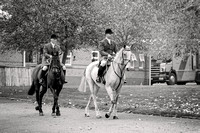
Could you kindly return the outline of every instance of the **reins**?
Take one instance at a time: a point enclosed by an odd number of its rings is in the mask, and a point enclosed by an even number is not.
[[[125,71],[123,71],[125,68],[130,61],[130,60],[127,59],[126,60],[128,60],[125,65],[124,62],[125,59],[123,58],[123,54],[122,53],[123,63],[119,63],[115,61],[112,62],[112,66],[113,66],[114,73],[119,77],[120,80],[118,85],[117,88],[115,90],[117,90],[119,88],[120,84],[121,84],[122,78],[124,77]],[[114,62],[117,64],[120,71],[120,75],[116,71],[114,66]],[[121,70],[121,68],[120,65],[123,66]],[[124,66],[123,65],[124,65]],[[121,76],[120,76],[121,75]]]

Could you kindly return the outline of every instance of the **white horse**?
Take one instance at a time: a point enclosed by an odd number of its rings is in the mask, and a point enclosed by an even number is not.
[[[131,52],[129,47],[127,46],[125,46],[119,50],[111,63],[111,64],[106,73],[104,76],[105,81],[106,81],[105,85],[101,83],[97,83],[96,81],[98,69],[99,60],[91,63],[87,66],[84,74],[81,80],[78,90],[82,92],[86,92],[86,80],[88,84],[91,92],[89,99],[89,100],[85,109],[85,116],[88,117],[89,117],[89,106],[91,102],[92,97],[93,99],[95,108],[96,116],[97,118],[101,118],[101,117],[97,104],[96,97],[99,90],[99,88],[105,88],[110,98],[111,102],[111,106],[108,113],[106,113],[104,117],[109,118],[112,112],[114,113],[113,119],[118,119],[117,112],[117,103],[120,91],[121,91],[121,88],[124,82],[124,75],[126,67],[131,58]]]

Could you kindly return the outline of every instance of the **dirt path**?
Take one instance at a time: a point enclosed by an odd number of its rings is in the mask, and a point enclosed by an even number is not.
[[[153,116],[141,115],[133,114],[119,113],[119,120],[107,119],[104,117],[101,119],[96,119],[95,116],[94,111],[91,111],[91,117],[87,118],[84,117],[84,109],[66,108],[61,107],[61,117],[51,117],[51,106],[45,105],[43,108],[45,116],[39,116],[38,113],[34,109],[35,105],[33,103],[29,103],[13,100],[8,100],[0,98],[0,133],[47,133],[45,132],[52,133],[200,133],[200,120],[188,119],[182,119]],[[103,117],[106,112],[101,112]]]

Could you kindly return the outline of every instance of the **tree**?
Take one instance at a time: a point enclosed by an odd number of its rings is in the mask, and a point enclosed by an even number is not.
[[[62,49],[67,53],[68,49],[76,48],[80,44],[86,44],[92,42],[95,38],[96,30],[94,30],[95,26],[89,19],[90,11],[90,1],[84,0],[65,0],[67,1],[59,0],[11,0],[9,1],[5,1],[3,9],[9,12],[13,16],[6,21],[0,21],[1,36],[2,40],[1,41],[3,45],[2,48],[5,50],[13,49],[22,50],[36,50],[40,49],[41,45],[49,41],[50,34],[55,33],[59,35]],[[94,36],[89,36],[91,31],[93,32]],[[87,34],[87,38],[85,37]]]
[[[51,33],[56,33],[60,36],[60,40],[62,48],[65,52],[66,56],[68,49],[79,48],[85,46],[98,46],[98,42],[103,36],[105,28],[112,28],[116,34],[115,39],[121,46],[124,43],[132,45],[132,43],[137,50],[145,49],[152,54],[163,54],[163,57],[171,56],[175,46],[180,45],[180,48],[186,47],[188,49],[193,50],[198,49],[199,45],[197,42],[200,38],[199,33],[200,25],[199,21],[200,7],[199,9],[200,3],[198,0],[11,0],[7,1],[3,0],[3,4],[5,5],[3,9],[13,16],[6,21],[0,21],[0,29],[3,46],[4,49],[16,49],[21,50],[38,49],[40,45],[47,42]],[[198,40],[196,41],[188,41],[190,40]]]
[[[177,52],[179,52],[179,50],[184,48],[185,52],[190,51],[198,50],[199,44],[198,39],[200,39],[199,36],[199,30],[200,28],[198,22],[199,24],[199,19],[197,15],[197,11],[190,11],[195,4],[195,7],[200,5],[198,0],[163,0],[148,0],[153,6],[157,11],[157,21],[161,24],[160,26],[156,26],[152,31],[152,39],[154,40],[154,44],[161,44],[159,45],[155,45],[157,48],[159,52],[164,54],[164,56],[168,55],[170,59],[170,56],[174,50],[175,46],[177,48]]]

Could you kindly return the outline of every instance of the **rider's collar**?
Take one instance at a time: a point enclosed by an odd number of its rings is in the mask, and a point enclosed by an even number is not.
[[[55,47],[55,44],[51,42],[50,42],[53,48]]]
[[[107,37],[104,39],[107,39],[108,43],[111,44],[111,39],[108,39]]]

